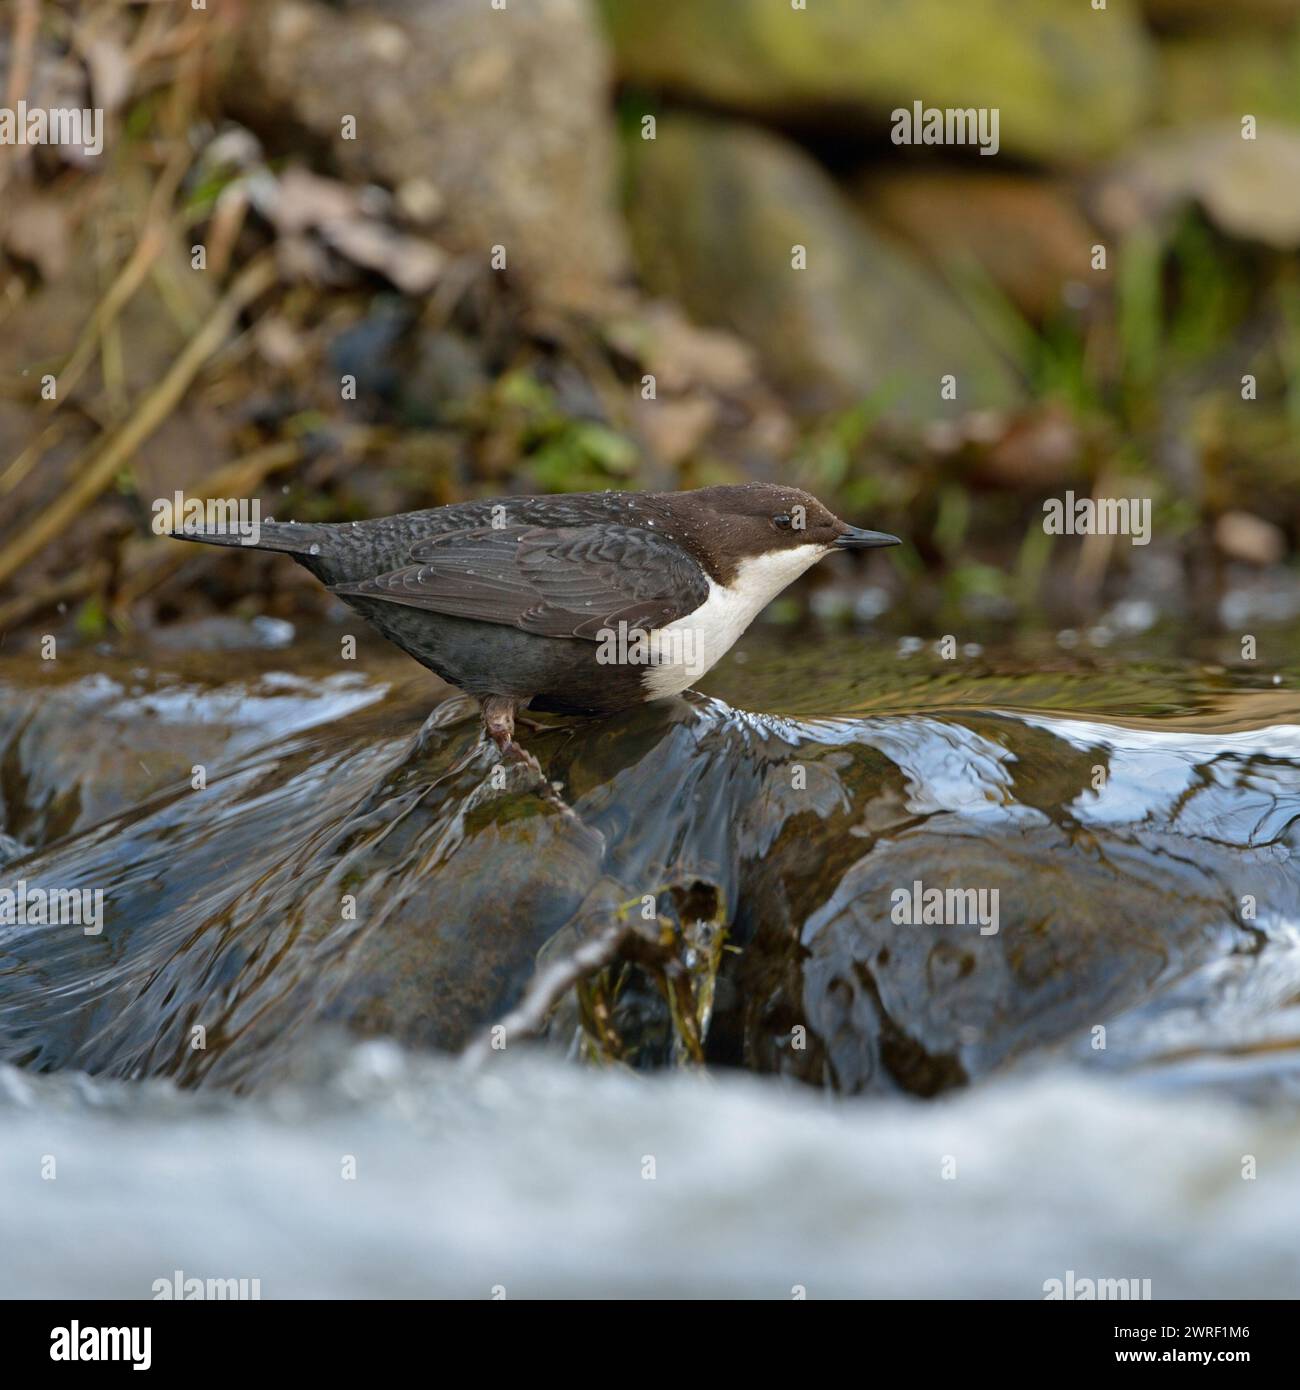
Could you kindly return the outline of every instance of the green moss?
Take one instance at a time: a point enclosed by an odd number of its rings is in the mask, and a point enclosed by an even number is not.
[[[1152,63],[1151,48],[1132,3],[1111,0],[1105,12],[1056,0],[923,0],[812,0],[803,11],[782,0],[749,0],[745,3],[703,3],[699,0],[602,0],[602,8],[623,76],[646,87],[688,92],[712,103],[748,111],[855,110],[882,127],[889,109],[920,99],[932,106],[987,106],[1000,108],[1002,144],[1009,151],[1054,162],[1095,156],[1115,150],[1136,127],[1147,103]]]

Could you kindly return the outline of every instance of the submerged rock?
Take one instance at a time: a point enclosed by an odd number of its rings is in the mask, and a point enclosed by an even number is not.
[[[10,835],[0,832],[0,868],[1,868],[20,859],[30,852],[29,847]]]
[[[1292,957],[1300,903],[1300,748],[1294,702],[1277,690],[1231,692],[1232,732],[1204,732],[1205,693],[1192,720],[1121,726],[1050,711],[1090,685],[1060,672],[1048,681],[929,684],[927,713],[863,712],[877,697],[845,683],[836,716],[746,714],[715,698],[691,695],[602,720],[555,725],[526,739],[568,804],[543,796],[526,767],[499,768],[458,701],[421,723],[430,685],[359,682],[343,706],[327,682],[299,682],[292,708],[263,703],[259,738],[246,727],[210,755],[206,790],[174,783],[60,841],[54,822],[20,874],[28,889],[103,890],[103,926],[0,925],[0,1062],[251,1087],[282,1079],[313,1057],[323,1028],[457,1051],[518,1006],[538,971],[622,924],[618,955],[550,1013],[552,1042],[641,1066],[698,1059],[783,1074],[846,1091],[932,1094],[1051,1050],[1110,1065],[1161,1060],[1166,1006],[1217,1008],[1216,1045],[1261,1030],[1287,995],[1238,1015],[1214,973],[1237,957],[1257,962],[1260,980]],[[186,698],[193,713],[242,707],[239,684]],[[750,662],[730,677],[759,699],[765,678]],[[980,694],[1023,706],[1036,689],[1039,711],[981,708]],[[1269,727],[1248,728],[1251,698]]]
[[[104,671],[94,671],[94,658],[62,656],[56,662],[10,661],[7,679],[0,680],[0,824],[29,844],[42,846],[91,828],[112,817],[136,812],[158,794],[175,795],[240,753],[265,742],[269,727],[285,733],[337,717],[382,698],[384,687],[335,669],[294,676],[273,669],[277,659],[262,651],[243,650],[238,660],[249,676],[235,685],[227,682],[227,663],[178,653],[166,670],[115,661]]]

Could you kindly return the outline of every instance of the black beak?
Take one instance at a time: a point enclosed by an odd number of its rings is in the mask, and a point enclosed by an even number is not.
[[[834,543],[836,547],[852,549],[881,547],[902,544],[899,538],[889,534],[848,526],[844,532],[837,537]]]

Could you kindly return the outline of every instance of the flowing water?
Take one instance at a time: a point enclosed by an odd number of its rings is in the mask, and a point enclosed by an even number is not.
[[[0,1262],[0,1291],[148,1295],[162,1276],[260,1278],[263,1294],[539,1293],[958,1294],[1039,1297],[1050,1278],[1152,1278],[1155,1294],[1300,1294],[1300,714],[1296,654],[1276,638],[1253,664],[1213,645],[1065,650],[1047,639],[945,662],[917,643],[836,638],[796,647],[758,631],[693,695],[606,719],[522,731],[559,794],[518,765],[501,770],[447,691],[402,657],[366,647],[362,663],[337,662],[323,649],[101,653],[0,665],[0,922],[8,887],[29,916],[0,928],[0,1242],[22,1256]],[[516,1011],[530,984],[603,937],[613,959],[537,1013],[543,1038],[527,1042]],[[30,920],[42,893],[102,892],[99,927]]]

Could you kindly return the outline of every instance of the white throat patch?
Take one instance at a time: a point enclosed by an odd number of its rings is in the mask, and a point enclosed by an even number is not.
[[[724,655],[771,600],[830,550],[829,546],[812,543],[743,560],[730,584],[723,587],[710,578],[708,599],[694,611],[650,635],[650,645],[656,659],[645,671],[643,686],[649,698],[661,698],[679,693],[695,683]]]

